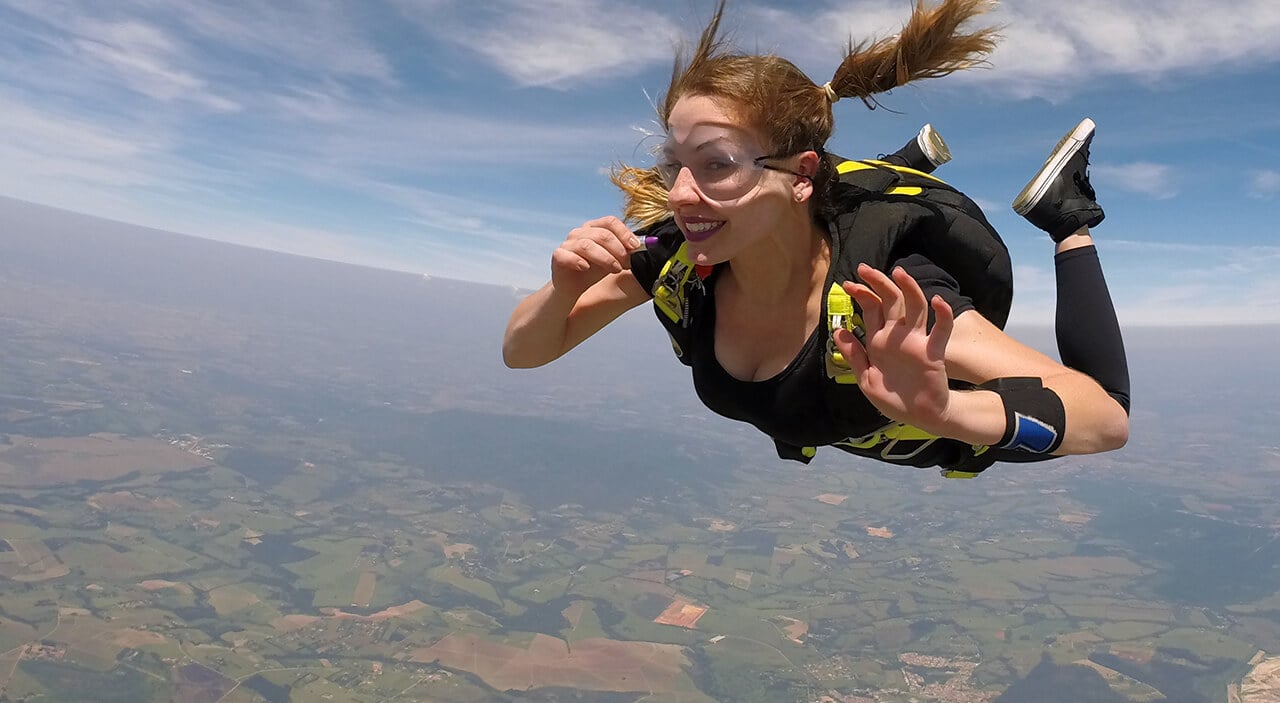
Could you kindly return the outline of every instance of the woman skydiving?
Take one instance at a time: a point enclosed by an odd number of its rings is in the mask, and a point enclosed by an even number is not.
[[[895,160],[849,163],[824,151],[833,129],[832,102],[851,97],[873,104],[875,95],[921,78],[941,76],[976,64],[994,48],[994,30],[960,31],[961,25],[989,8],[987,0],[946,0],[931,9],[918,4],[898,37],[852,47],[830,82],[818,86],[784,58],[729,53],[717,38],[723,1],[686,62],[678,59],[659,116],[667,134],[654,168],[621,168],[614,177],[626,196],[625,220],[603,217],[576,228],[552,254],[551,281],[517,305],[504,338],[503,357],[510,367],[533,367],[552,362],[631,308],[651,300],[682,361],[691,367],[696,394],[713,412],[752,424],[774,439],[781,457],[806,461],[823,445],[892,463],[941,467],[948,476],[972,476],[998,461],[1032,461],[1112,450],[1126,444],[1128,432],[1128,374],[1120,331],[1089,230],[1103,220],[1086,172],[1094,124],[1086,119],[1067,135],[1013,204],[1016,210],[1055,241],[1060,364],[1003,333],[1011,291],[1011,271],[1005,247],[972,200],[918,170],[894,167]]]

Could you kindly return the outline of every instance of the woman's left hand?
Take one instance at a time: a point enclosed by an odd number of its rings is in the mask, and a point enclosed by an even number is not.
[[[835,344],[857,377],[860,389],[872,404],[887,417],[935,434],[947,424],[950,396],[945,360],[945,351],[954,326],[954,315],[949,305],[939,295],[927,302],[918,283],[902,267],[894,268],[891,277],[863,263],[856,272],[865,285],[846,281],[843,286],[859,305],[864,324],[865,337],[862,343],[848,330],[838,330],[834,336]],[[936,315],[932,330],[927,329],[930,306]]]

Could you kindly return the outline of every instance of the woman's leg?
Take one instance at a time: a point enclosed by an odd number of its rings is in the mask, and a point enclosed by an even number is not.
[[[951,154],[947,145],[938,132],[929,124],[925,124],[916,135],[902,147],[892,154],[881,155],[880,160],[901,166],[905,166],[926,173],[931,173],[938,167],[952,159]]]
[[[1055,260],[1057,287],[1057,309],[1055,327],[1062,364],[1092,376],[1128,413],[1130,405],[1130,383],[1121,331],[1089,229],[1105,218],[1087,175],[1089,151],[1095,128],[1091,120],[1085,119],[1061,140],[1040,171],[1015,199],[1013,209],[1037,227],[1047,232],[1056,243]]]
[[[1058,243],[1055,258],[1057,293],[1055,329],[1060,357],[1063,364],[1092,376],[1128,413],[1130,406],[1130,381],[1122,335],[1097,252],[1087,229]]]

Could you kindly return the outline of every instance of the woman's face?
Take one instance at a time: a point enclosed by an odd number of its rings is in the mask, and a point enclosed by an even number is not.
[[[774,155],[757,130],[748,127],[719,100],[693,95],[679,99],[668,117],[668,136],[657,159],[669,190],[668,203],[689,245],[689,254],[696,264],[714,264],[727,261],[752,245],[789,231],[783,223],[798,215],[807,221],[807,199],[812,191],[811,179],[797,172],[804,167],[801,155]]]

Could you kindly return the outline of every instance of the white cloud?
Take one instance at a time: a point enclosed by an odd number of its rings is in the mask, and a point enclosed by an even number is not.
[[[0,28],[0,82],[26,87],[35,94],[56,94],[95,105],[98,110],[121,110],[121,87],[162,103],[178,103],[207,112],[225,113],[266,104],[297,112],[309,99],[316,108],[327,92],[344,96],[348,84],[366,88],[396,85],[390,62],[364,34],[368,28],[351,16],[351,5],[333,0],[310,0],[288,3],[223,2],[209,3],[196,0],[123,0],[107,4],[83,0],[0,0],[0,7],[14,11],[13,20]],[[332,118],[332,111],[316,110],[318,119]]]
[[[154,5],[172,9],[172,19],[207,41],[267,60],[277,66],[288,66],[306,74],[375,81],[380,84],[394,84],[396,80],[390,60],[363,31],[363,26],[354,10],[362,5],[330,0],[307,0],[303,2],[257,2],[250,0],[227,1],[212,3],[201,0],[165,0]]]
[[[179,50],[193,57],[204,51],[216,53],[229,49],[314,74],[329,74],[388,82],[395,80],[388,59],[357,28],[361,26],[348,5],[337,0],[311,0],[265,3],[237,0],[210,3],[199,0],[118,0],[109,4],[87,0],[0,0],[1,5],[27,16],[32,28],[27,31],[48,35],[56,43],[59,33],[99,41],[103,25],[144,23],[163,30],[168,36],[158,45],[140,34],[132,37],[145,47]]]
[[[1280,61],[1280,5],[1270,0],[1238,0],[1210,9],[1202,0],[1165,0],[1157,4],[1142,0],[1078,0],[1074,2],[1005,3],[993,17],[1004,25],[1005,40],[992,57],[993,70],[986,75],[975,73],[973,79],[1002,84],[1016,93],[1054,99],[1089,88],[1090,82],[1114,75],[1156,81],[1188,74],[1205,74],[1235,66],[1250,67]]]
[[[948,81],[979,83],[995,91],[1056,101],[1091,88],[1092,84],[1117,76],[1157,82],[1190,74],[1203,75],[1234,68],[1249,69],[1280,61],[1280,4],[1271,0],[1237,0],[1216,6],[1200,0],[1076,0],[1062,3],[1052,0],[1007,0],[978,21],[1001,27],[1002,41],[991,57],[990,70],[964,71]],[[831,2],[827,7],[799,10],[729,7],[730,16],[740,15],[748,20],[739,43],[745,50],[773,50],[800,63],[819,84],[833,72],[847,42],[895,34],[909,16],[911,3],[894,0],[866,0],[857,3]]]
[[[1156,81],[1189,73],[1203,74],[1231,66],[1251,67],[1280,60],[1280,5],[1270,0],[1235,0],[1221,11],[1207,11],[1203,0],[1166,0],[1154,5],[1147,0],[1079,0],[1073,3],[1009,1],[979,21],[1001,26],[1003,40],[991,58],[991,70],[969,71],[957,80],[982,83],[1024,97],[1061,98],[1089,87],[1090,83],[1115,75]],[[660,12],[613,0],[499,0],[480,9],[461,0],[396,0],[397,4],[427,32],[473,51],[521,86],[567,87],[630,74],[671,62],[674,42],[690,43],[704,26],[711,3]],[[729,4],[723,26],[733,43],[747,52],[775,52],[798,61],[819,83],[830,77],[848,41],[896,34],[909,15],[911,4],[895,0],[865,0],[854,5],[833,1],[824,6],[770,6],[761,2]]]
[[[1126,318],[1144,324],[1193,324],[1197,325],[1275,323],[1280,322],[1280,295],[1274,272],[1280,264],[1280,246],[1228,245],[1217,241],[1203,244],[1119,241],[1105,242],[1104,263],[1117,305],[1126,310]],[[1151,275],[1153,271],[1166,271],[1166,275]]]
[[[1107,283],[1122,326],[1183,326],[1208,327],[1219,325],[1280,324],[1280,282],[1272,274],[1280,262],[1280,246],[1254,246],[1232,245],[1217,241],[1203,244],[1100,239],[1098,245]],[[1051,268],[1016,266],[1014,303],[1009,325],[1013,327],[1052,326],[1055,317],[1056,293],[1055,273]]]
[[[1250,196],[1261,199],[1270,199],[1280,195],[1280,172],[1273,170],[1258,170],[1253,173],[1250,186]]]
[[[1113,189],[1143,194],[1161,200],[1173,198],[1178,194],[1176,169],[1169,165],[1146,162],[1137,162],[1125,164],[1095,164],[1091,166],[1090,180],[1106,186],[1108,190]]]
[[[173,142],[159,132],[140,129],[120,129],[107,123],[33,108],[0,92],[0,163],[6,163],[6,168],[0,170],[0,192],[18,197],[48,200],[49,193],[71,193],[77,188],[114,189],[145,187],[163,181],[161,162],[166,161]]]
[[[84,64],[95,64],[116,77],[131,89],[159,101],[190,100],[216,111],[234,111],[241,108],[236,102],[214,94],[206,81],[179,67],[186,57],[166,33],[156,27],[137,21],[103,23],[86,22],[81,36],[71,41],[80,53]]]
[[[634,74],[658,62],[669,62],[672,57],[672,40],[678,33],[675,23],[663,14],[636,4],[610,0],[499,0],[485,4],[482,16],[476,17],[474,3],[454,2],[417,3],[401,0],[401,9],[429,34],[480,55],[519,85],[563,88],[576,83],[599,83],[610,78]]]

